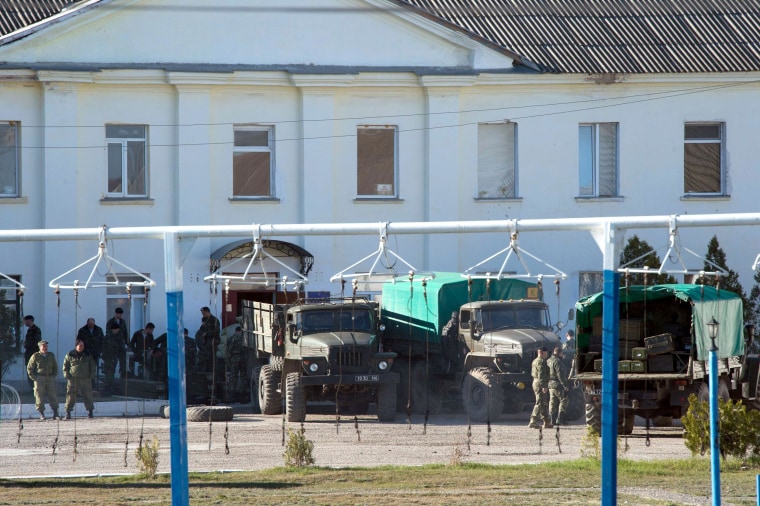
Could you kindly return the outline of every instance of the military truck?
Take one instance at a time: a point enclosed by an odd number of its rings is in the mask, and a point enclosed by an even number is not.
[[[377,404],[377,416],[380,421],[391,421],[395,419],[396,387],[400,376],[392,370],[397,354],[379,349],[378,304],[361,298],[301,300],[291,304],[271,304],[244,300],[243,309],[243,329],[251,378],[251,400],[255,412],[273,415],[282,413],[284,399],[286,420],[290,422],[305,421],[307,401],[330,401],[336,403],[341,413],[367,414],[371,401]]]
[[[636,415],[649,420],[655,425],[664,425],[684,415],[688,408],[688,396],[693,393],[703,400],[709,399],[709,381],[719,381],[719,395],[723,398],[741,399],[755,404],[758,397],[758,355],[745,356],[745,344],[742,301],[736,294],[709,286],[686,284],[620,287],[620,299],[618,397],[619,433],[632,434]],[[576,376],[583,386],[586,405],[586,422],[600,431],[601,421],[602,354],[606,346],[602,339],[603,293],[581,298],[576,304]],[[716,340],[719,378],[709,378],[709,351],[712,345],[707,325],[713,318],[720,323]]]
[[[536,285],[516,279],[489,280],[464,278],[461,274],[437,272],[432,279],[410,282],[401,278],[384,283],[382,291],[381,318],[384,325],[383,346],[399,354],[394,367],[401,377],[397,406],[400,411],[408,410],[414,413],[437,413],[443,402],[460,403],[474,421],[496,420],[502,412],[520,413],[526,405],[536,403],[532,388],[531,365],[540,347],[545,346],[551,350],[560,343],[559,337],[553,333],[547,304],[539,300],[539,291]],[[573,403],[567,418],[573,421],[583,415],[582,398]],[[451,320],[456,317],[458,326]]]

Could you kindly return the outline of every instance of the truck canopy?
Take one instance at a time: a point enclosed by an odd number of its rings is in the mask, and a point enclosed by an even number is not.
[[[692,309],[691,313],[694,332],[694,341],[698,360],[707,360],[711,344],[706,323],[713,318],[719,322],[719,330],[716,342],[719,358],[727,358],[733,356],[740,356],[744,354],[743,323],[743,308],[741,298],[734,293],[726,290],[718,290],[711,286],[687,284],[667,284],[663,285],[620,287],[619,294],[621,308],[620,317],[625,318],[624,305],[652,301],[662,301],[671,297],[674,305],[680,302],[690,303]],[[581,329],[593,328],[593,318],[602,316],[603,306],[603,293],[598,293],[579,300],[576,304],[578,335],[578,346],[585,346],[583,340],[589,337],[582,334]]]
[[[411,324],[412,338],[423,341],[428,340],[432,343],[439,343],[441,330],[450,319],[453,312],[458,312],[461,306],[470,302],[483,301],[516,300],[528,298],[530,288],[535,294],[537,285],[516,279],[492,280],[487,284],[485,279],[474,279],[468,289],[468,280],[459,273],[436,272],[434,279],[427,279],[425,288],[420,281],[410,283],[404,275],[383,283],[381,305],[382,319],[397,329],[399,324],[405,327]]]

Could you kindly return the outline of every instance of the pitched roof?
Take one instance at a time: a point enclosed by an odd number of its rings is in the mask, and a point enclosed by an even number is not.
[[[79,1],[80,0],[0,0],[0,36],[6,35],[27,27],[58,14],[67,7]]]
[[[446,24],[451,24],[507,50],[521,55],[544,71],[562,73],[672,73],[760,71],[760,0],[394,0],[434,15]]]

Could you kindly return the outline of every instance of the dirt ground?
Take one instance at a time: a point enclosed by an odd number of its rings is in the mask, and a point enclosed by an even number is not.
[[[399,413],[395,423],[378,423],[373,415],[343,417],[338,421],[330,405],[311,407],[304,426],[306,438],[314,442],[315,465],[336,467],[359,466],[445,464],[456,458],[466,462],[497,464],[533,463],[575,459],[581,456],[582,440],[587,430],[582,421],[556,429],[537,430],[527,428],[529,414],[505,415],[491,425],[470,423],[464,414],[432,415],[426,424],[423,416],[414,416],[408,423],[405,414]],[[140,472],[134,451],[139,444],[156,436],[160,442],[159,472],[171,472],[169,420],[158,416],[96,416],[93,420],[81,416],[69,421],[26,419],[0,421],[0,477],[65,476],[102,475]],[[234,416],[231,422],[187,422],[188,469],[192,472],[265,469],[284,465],[284,442],[287,429],[301,429],[301,424],[286,424],[281,416],[253,415],[248,405],[234,405]],[[648,439],[644,427],[637,426],[633,435],[619,440],[618,457],[634,460],[650,460],[691,457],[682,440],[680,426],[650,429]]]

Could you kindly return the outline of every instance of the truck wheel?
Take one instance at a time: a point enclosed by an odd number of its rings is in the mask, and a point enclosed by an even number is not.
[[[601,435],[601,414],[599,408],[598,409],[594,403],[587,403],[585,406],[585,411],[586,425],[591,427],[596,430],[597,434]]]
[[[281,394],[276,390],[281,377],[281,372],[273,370],[270,365],[264,365],[261,369],[258,381],[258,400],[261,412],[267,415],[274,415],[282,413],[282,401]]]
[[[286,380],[286,420],[289,422],[302,422],[305,420],[306,412],[305,392],[301,384],[301,375],[297,372],[292,372],[287,375]]]
[[[481,367],[470,370],[465,377],[463,385],[463,398],[465,411],[469,413],[470,418],[478,422],[493,421],[497,420],[503,409],[503,405],[504,397],[499,385],[496,380],[493,373],[490,369]]]
[[[250,385],[249,389],[253,415],[254,414],[262,414],[261,407],[259,400],[259,392],[258,390],[261,367],[255,367],[251,376],[250,381]]]
[[[276,371],[281,371],[283,370],[284,362],[284,357],[280,356],[278,356],[270,355],[269,360],[269,365]]]
[[[581,388],[573,388],[568,392],[569,402],[566,410],[564,419],[569,422],[579,420],[584,415],[585,401],[583,393]]]
[[[443,394],[439,384],[437,385],[427,374],[425,361],[418,361],[413,364],[411,383],[412,387],[412,412],[418,414],[424,414],[427,412],[432,415],[437,414],[440,410],[442,403]]]
[[[396,402],[397,404],[396,384],[379,384],[377,391],[377,413],[378,421],[383,422],[391,422],[395,420],[396,414]]]

